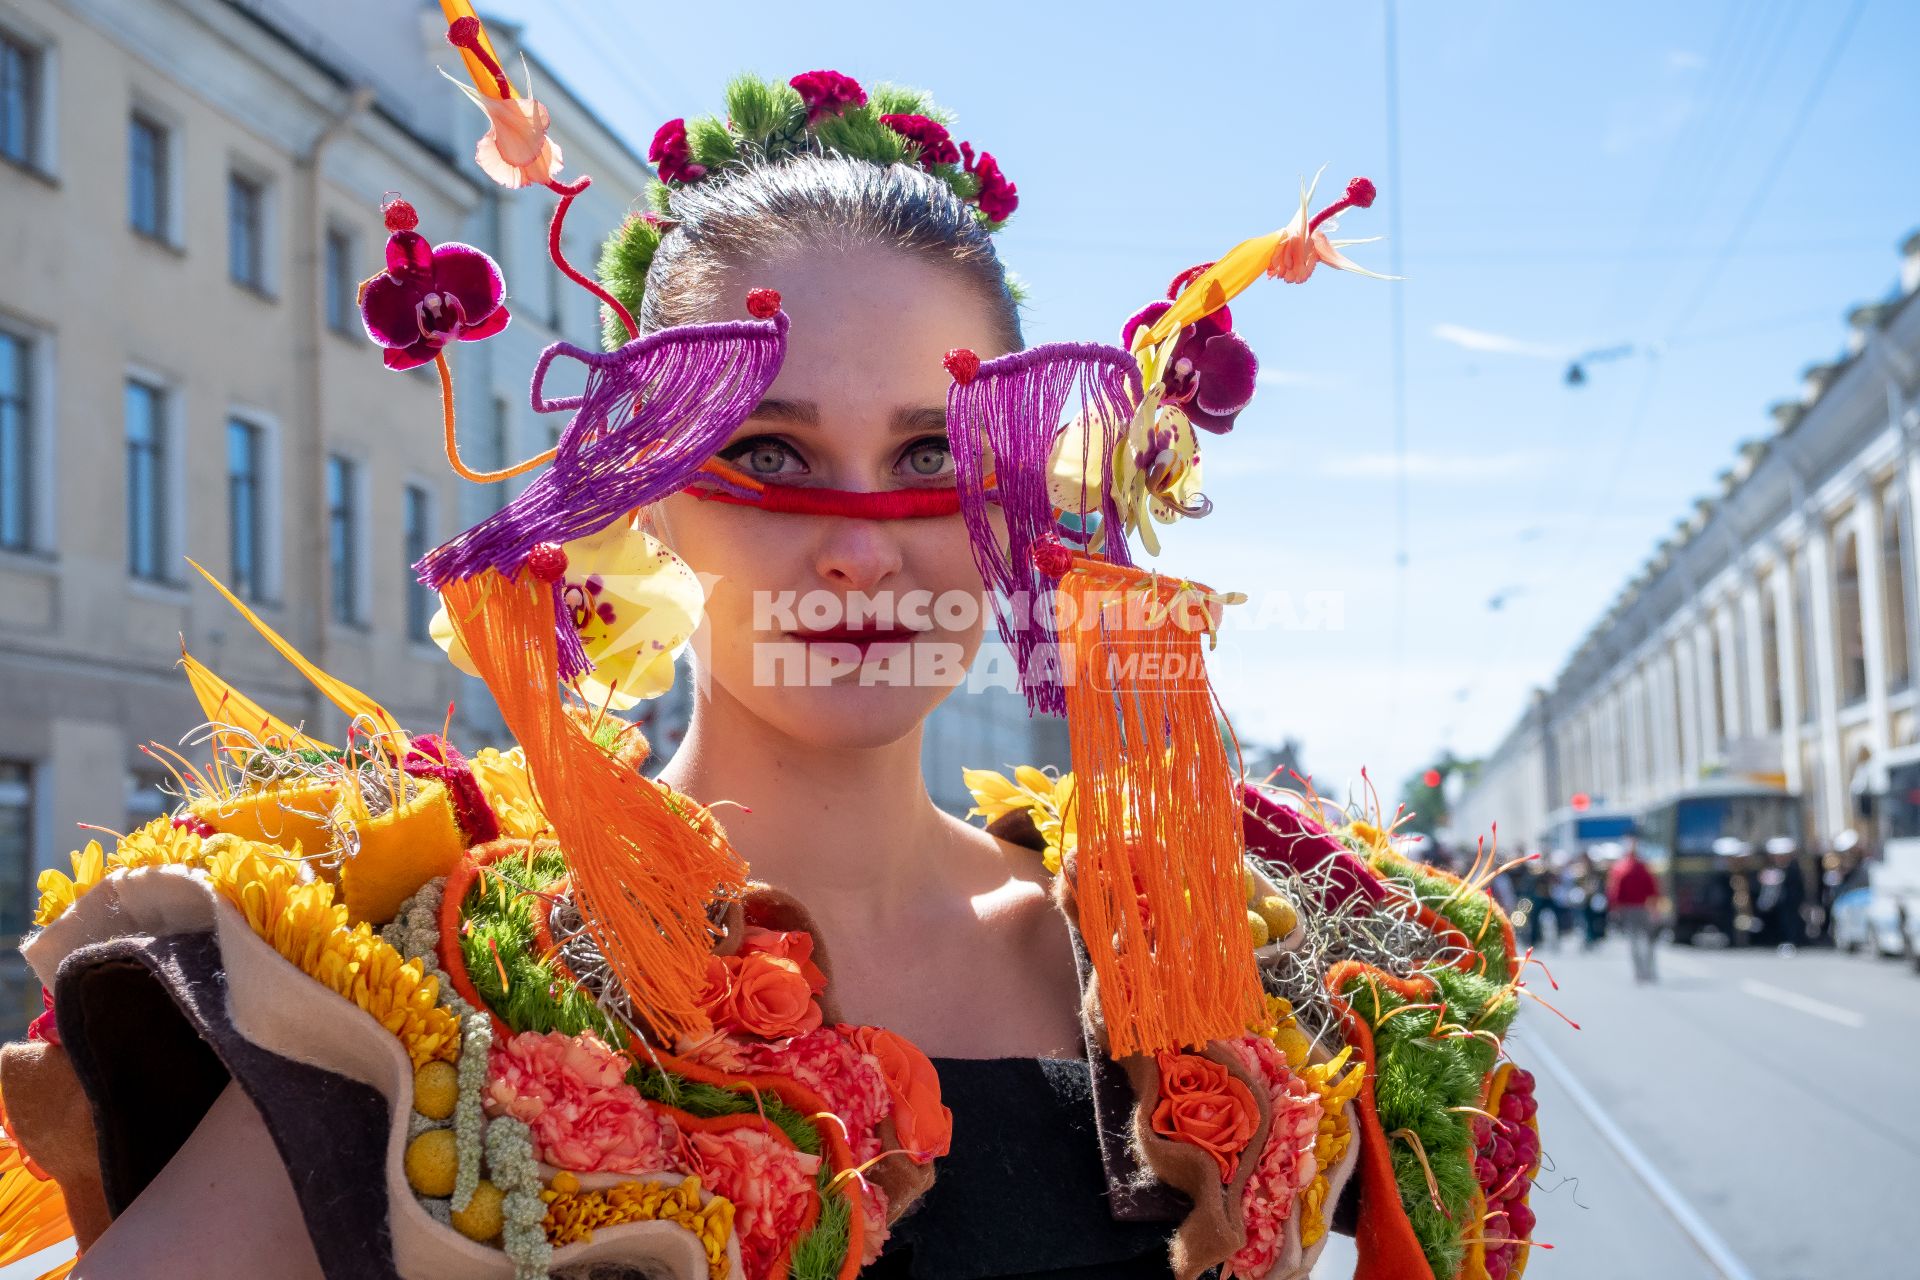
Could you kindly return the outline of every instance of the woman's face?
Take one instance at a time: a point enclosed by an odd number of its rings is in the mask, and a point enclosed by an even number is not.
[[[887,744],[909,734],[960,679],[981,643],[984,590],[960,515],[889,520],[779,513],[682,495],[669,496],[650,513],[655,532],[710,584],[704,621],[694,641],[701,679],[712,682],[711,698],[732,700],[780,733],[823,746],[863,747]],[[785,361],[760,406],[719,453],[733,465],[769,484],[867,491],[950,487],[955,481],[945,433],[946,351],[964,346],[987,358],[1004,353],[987,299],[956,273],[883,248],[860,248],[794,254],[732,272],[711,320],[739,317],[749,288],[775,288],[791,321]]]

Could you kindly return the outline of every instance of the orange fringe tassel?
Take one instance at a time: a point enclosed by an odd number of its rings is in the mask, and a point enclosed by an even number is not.
[[[715,827],[703,833],[672,808],[658,786],[597,747],[577,720],[566,714],[558,691],[558,660],[553,608],[546,588],[528,576],[515,583],[489,572],[476,579],[450,583],[443,593],[455,629],[500,708],[507,727],[523,748],[535,792],[563,850],[588,928],[651,1033],[670,1046],[677,1038],[706,1036],[711,1026],[699,1007],[712,941],[707,909],[714,898],[743,890],[748,869]]]
[[[1073,568],[1060,580],[1055,602],[1078,811],[1075,892],[1081,932],[1100,981],[1100,999],[1111,1051],[1118,1056],[1176,1050],[1236,1036],[1263,1017],[1263,1008],[1241,876],[1242,827],[1203,655],[1204,625],[1195,625],[1195,585],[1076,556]]]

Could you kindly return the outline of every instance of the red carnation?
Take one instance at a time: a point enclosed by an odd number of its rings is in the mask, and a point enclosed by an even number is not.
[[[918,162],[921,167],[930,169],[935,164],[954,164],[960,162],[960,153],[953,143],[949,131],[940,123],[926,116],[917,114],[888,114],[881,116],[881,122],[919,148]]]
[[[790,80],[790,86],[797,91],[808,108],[808,125],[814,124],[823,116],[838,115],[848,108],[867,104],[867,96],[863,88],[852,78],[833,70],[816,70],[797,75]]]
[[[977,205],[990,221],[997,223],[1005,220],[1014,213],[1018,205],[1017,187],[1006,179],[994,157],[982,150],[976,159],[970,143],[960,143],[960,150],[964,157],[966,171],[978,180],[980,189],[977,198]]]
[[[693,161],[684,118],[678,118],[667,122],[658,129],[652,141],[648,154],[648,160],[656,165],[661,181],[688,183],[703,180],[708,170]]]

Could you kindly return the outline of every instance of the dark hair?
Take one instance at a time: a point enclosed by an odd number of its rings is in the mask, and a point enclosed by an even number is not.
[[[891,249],[951,270],[979,289],[993,313],[997,334],[1009,351],[1024,347],[1017,303],[990,238],[972,210],[945,182],[907,163],[882,165],[832,154],[809,154],[744,168],[673,190],[667,223],[645,271],[644,292],[635,311],[642,333],[700,320],[710,309],[723,274],[730,267],[798,247],[839,248],[868,245]]]

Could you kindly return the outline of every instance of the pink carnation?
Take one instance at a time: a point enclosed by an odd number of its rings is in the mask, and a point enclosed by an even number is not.
[[[709,1191],[730,1200],[735,1205],[735,1226],[740,1238],[745,1273],[749,1280],[760,1280],[769,1275],[780,1250],[798,1238],[815,1185],[820,1157],[807,1155],[781,1142],[757,1126],[742,1126],[714,1133],[695,1131],[687,1135],[696,1171]]]
[[[625,1082],[626,1062],[591,1032],[579,1034],[523,1032],[493,1046],[489,1063],[489,1081],[483,1100],[490,1115],[508,1114],[529,1124],[536,1155],[551,1165],[578,1172],[650,1172],[676,1167],[671,1155],[678,1145],[677,1129],[671,1118],[653,1109],[635,1088]]]
[[[1263,1037],[1249,1035],[1226,1043],[1243,1067],[1266,1087],[1272,1120],[1259,1160],[1242,1193],[1247,1243],[1227,1262],[1227,1276],[1263,1277],[1273,1268],[1297,1194],[1311,1184],[1318,1170],[1314,1150],[1323,1106],[1308,1084],[1293,1074],[1280,1050]]]
[[[878,1259],[890,1233],[888,1224],[889,1200],[884,1190],[876,1182],[863,1178],[860,1182],[861,1206],[864,1226],[862,1267],[870,1265]]]
[[[822,1028],[784,1043],[750,1046],[746,1052],[753,1070],[788,1076],[815,1093],[845,1125],[845,1135],[857,1161],[870,1159],[882,1150],[876,1127],[892,1112],[891,1097],[878,1062],[870,1055],[859,1052],[840,1028]]]
[[[844,1135],[858,1162],[877,1156],[882,1148],[877,1132],[878,1124],[892,1113],[892,1102],[881,1067],[874,1057],[855,1048],[845,1027],[823,1027],[784,1041],[748,1041],[731,1035],[717,1035],[685,1051],[689,1059],[732,1074],[764,1074],[790,1078],[817,1094],[844,1126]]]
[[[798,92],[808,109],[808,125],[814,124],[823,116],[840,114],[849,107],[864,105],[867,101],[866,93],[856,80],[839,72],[830,70],[816,70],[797,75],[790,80],[790,86]]]

